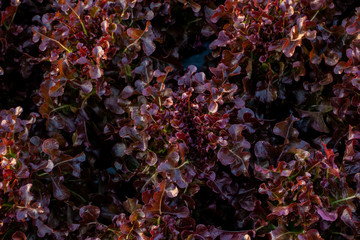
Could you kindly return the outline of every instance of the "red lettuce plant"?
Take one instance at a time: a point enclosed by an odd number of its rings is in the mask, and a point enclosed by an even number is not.
[[[1,8],[0,39],[0,90],[8,95],[3,108],[9,109],[32,97],[34,103],[24,103],[25,113],[31,115],[29,120],[20,119],[21,107],[0,111],[0,175],[0,232],[4,239],[215,239],[301,239],[357,239],[359,235],[360,160],[359,149],[359,56],[360,11],[355,1],[341,3],[337,0],[309,0],[175,1],[108,1],[104,0],[0,1]],[[17,89],[11,81],[17,76],[22,86]],[[8,96],[13,93],[21,96],[14,99]],[[34,7],[27,14],[25,9],[30,6]]]

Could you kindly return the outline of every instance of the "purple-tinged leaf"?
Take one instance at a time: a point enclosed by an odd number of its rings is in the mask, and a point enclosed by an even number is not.
[[[164,212],[165,214],[169,214],[174,215],[178,218],[185,218],[189,217],[190,213],[189,209],[186,207],[184,206],[176,210],[173,210],[169,212]]]
[[[310,51],[309,57],[311,62],[311,63],[316,65],[320,64],[321,60],[321,56],[318,55],[314,48]]]
[[[126,99],[133,95],[134,90],[131,86],[126,86],[122,91],[120,95],[121,98]]]
[[[88,94],[92,91],[93,87],[92,83],[89,81],[84,81],[80,86],[81,90],[86,94]]]
[[[264,81],[259,81],[256,85],[256,90],[255,94],[256,98],[260,100],[263,103],[270,103],[276,100],[278,95],[278,93],[276,89],[270,84]]]
[[[159,172],[164,172],[168,178],[169,179],[171,179],[175,183],[181,188],[186,188],[191,181],[192,179],[195,175],[196,174],[195,169],[186,162],[178,166],[178,162],[174,159],[173,159],[169,156],[167,160],[166,160],[160,164],[156,171]]]
[[[294,128],[293,127],[294,122],[298,120],[298,119],[294,117],[292,115],[289,117],[284,121],[277,123],[273,129],[273,132],[274,134],[282,137],[285,138],[285,142],[288,142],[288,139],[293,138],[297,138],[299,134],[298,130],[297,130]]]
[[[217,39],[212,42],[209,47],[211,49],[215,49],[217,47],[225,47],[230,39],[227,35],[225,31],[223,29],[219,34]]]
[[[16,231],[12,236],[12,240],[25,240],[27,239],[25,234],[24,233],[20,231]]]
[[[317,208],[317,212],[321,217],[323,219],[327,221],[328,221],[332,222],[336,220],[338,216],[337,212],[328,212],[324,209],[322,209],[318,207]]]
[[[211,101],[208,107],[209,112],[214,114],[215,113],[216,113],[218,109],[218,105],[217,102]]]
[[[139,209],[141,209],[142,205],[138,203],[138,199],[128,198],[123,204],[124,207],[126,211],[129,211],[127,212],[131,213]]]
[[[70,196],[70,191],[61,183],[64,181],[64,177],[62,176],[59,178],[54,178],[52,182],[53,194],[54,197],[59,200],[67,200]]]
[[[317,31],[315,30],[311,30],[313,31],[309,30],[305,33],[305,37],[309,40],[313,40],[316,39],[317,33]]]
[[[323,7],[323,6],[326,1],[327,0],[313,0],[310,2],[310,6],[312,10],[318,10]]]
[[[348,111],[348,107],[350,106],[350,100],[347,98],[342,98],[335,97],[331,98],[331,104],[333,107],[333,113],[339,117],[341,118],[345,118],[345,114],[346,115]]]
[[[103,72],[98,65],[92,65],[88,68],[90,68],[89,71],[89,76],[93,79],[98,79],[102,77],[103,73]]]
[[[79,214],[80,216],[84,222],[93,222],[97,220],[97,219],[100,215],[100,209],[96,206],[88,205],[83,207],[79,210]]]
[[[254,149],[255,155],[257,158],[270,159],[275,157],[278,156],[279,152],[279,149],[270,144],[269,142],[265,141],[258,141],[255,145]]]
[[[277,50],[275,51],[281,52],[283,48],[284,45],[288,44],[289,39],[279,39],[281,40],[277,40],[271,43],[268,48],[268,51],[272,51]]]
[[[125,113],[124,109],[118,104],[118,98],[117,94],[120,92],[118,90],[112,89],[111,94],[111,96],[106,98],[104,102],[105,108],[116,114],[121,114]]]
[[[357,235],[360,226],[360,222],[355,220],[353,216],[352,211],[349,206],[344,206],[339,209],[341,213],[340,212],[340,217],[343,222],[344,223],[349,227],[351,228],[355,235],[356,233]]]
[[[155,153],[151,151],[150,150],[147,154],[146,159],[145,158],[146,163],[150,166],[154,166],[157,163],[158,159],[156,153]]]
[[[278,221],[280,222],[278,226],[275,230],[272,230],[269,235],[269,236],[271,240],[288,240],[293,239],[293,237],[295,233],[292,231],[287,230],[285,226],[282,222],[283,221]]]
[[[256,189],[249,189],[245,188],[243,189],[239,189],[239,191],[233,201],[237,201],[236,203],[234,202],[233,203],[234,206],[236,206],[236,204],[239,204],[242,208],[250,212],[254,211],[256,198],[254,195],[254,194],[256,191]]]
[[[267,217],[268,220],[272,220],[277,218],[278,217],[282,216],[286,216],[293,212],[295,207],[296,207],[296,203],[293,203],[287,206],[278,206],[272,209],[272,213],[270,213]]]
[[[53,138],[49,138],[51,139],[47,139],[43,142],[42,147],[43,152],[47,154],[52,156],[57,154],[59,150],[59,144],[57,140]]]
[[[46,236],[44,235],[48,235],[51,236],[54,231],[50,227],[46,225],[41,221],[37,219],[36,221],[37,233],[38,237],[42,238]]]
[[[128,28],[127,31],[126,30],[128,36],[135,40],[136,40],[140,39],[143,34],[144,31],[140,29],[132,28]]]
[[[22,160],[21,156],[19,159],[18,157],[18,161],[20,164],[20,168],[16,174],[17,177],[20,178],[28,178],[30,176],[30,172],[28,167],[25,163],[23,158]]]
[[[98,63],[103,56],[105,52],[104,51],[102,47],[100,46],[95,46],[97,47],[93,48],[92,52],[93,56],[95,59],[97,63]]]
[[[82,161],[83,163],[86,159],[86,156],[84,152],[81,153],[73,157],[65,154],[59,157],[58,161],[56,162],[56,166],[59,166],[60,168],[64,165],[70,166],[72,168],[73,172],[72,171],[73,176],[78,177],[79,179],[81,170],[80,165]]]
[[[282,50],[286,57],[292,57],[294,54],[295,50],[297,46],[301,46],[301,38],[300,40],[292,41],[287,42],[283,47],[283,50]]]
[[[30,191],[32,184],[30,183],[25,185],[21,187],[20,187],[19,191],[22,201],[24,206],[27,207],[30,205],[31,201],[33,201],[34,198]]]
[[[147,36],[149,34],[145,34],[143,38],[142,37],[143,49],[144,51],[147,56],[149,56],[156,50],[156,46],[154,42],[153,41],[153,37]]]
[[[347,27],[346,30],[347,34],[352,35],[353,35],[359,32],[360,30],[360,22],[359,18],[356,18],[356,19],[353,24]]]
[[[248,172],[249,162],[251,155],[249,152],[244,151],[242,152],[238,152],[237,155],[237,162],[232,165],[231,167],[231,171],[235,176],[246,175],[244,176],[249,176]]]
[[[236,155],[232,153],[232,150],[227,147],[222,147],[217,154],[217,156],[220,161],[224,166],[229,165],[235,162],[237,157],[236,156]]]
[[[226,14],[225,11],[226,13],[225,6],[223,5],[219,5],[217,9],[215,11],[211,17],[211,22],[214,23],[218,22],[218,20]]]
[[[329,129],[326,124],[324,120],[323,113],[319,112],[313,112],[301,110],[297,110],[302,118],[305,117],[310,117],[311,123],[312,128],[319,132],[329,133],[330,130]]]
[[[325,63],[330,66],[334,66],[338,63],[340,58],[337,52],[331,51],[326,55],[328,56],[325,56]]]
[[[229,130],[228,130],[234,142],[242,142],[244,141],[244,137],[242,136],[242,132],[246,127],[245,125],[239,124],[234,124],[230,126]],[[241,147],[250,148],[250,143],[246,143],[245,146],[243,146]]]
[[[176,184],[170,183],[172,184],[168,184],[170,185],[166,187],[166,193],[169,198],[173,198],[177,197],[179,193],[179,189],[174,185]]]

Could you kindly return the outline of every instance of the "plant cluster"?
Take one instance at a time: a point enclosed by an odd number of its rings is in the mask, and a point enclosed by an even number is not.
[[[356,1],[320,0],[241,0],[210,1],[206,0],[49,0],[0,0],[0,88],[3,98],[0,115],[0,234],[3,239],[150,239],[222,240],[239,239],[303,240],[318,239],[356,239],[360,237],[360,70],[360,7]]]

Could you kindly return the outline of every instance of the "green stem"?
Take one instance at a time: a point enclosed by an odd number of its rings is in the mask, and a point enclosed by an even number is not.
[[[300,173],[300,171],[296,173],[296,174],[289,177],[287,178],[291,181],[295,178],[300,174]]]
[[[261,226],[255,229],[251,229],[243,230],[236,231],[224,230],[224,232],[235,232],[233,233],[238,232],[244,232],[256,230],[254,231],[256,232],[261,229],[268,226],[267,224],[267,226],[263,225],[264,226]]]
[[[59,107],[55,108],[51,111],[50,112],[50,113],[66,108],[71,106],[68,104],[64,104],[66,105],[63,105]]]
[[[107,231],[109,231],[117,235],[117,236],[121,236],[121,233],[113,229],[109,228],[107,228]]]
[[[84,108],[87,100],[93,95],[96,93],[96,90],[93,90],[93,91],[86,95],[82,101],[81,108]]]
[[[132,227],[129,232],[126,236],[126,240],[128,240],[130,235],[134,228],[135,224],[133,224]]]
[[[309,169],[305,171],[308,172],[309,172],[315,167],[317,166],[322,162],[320,161],[318,162]]]
[[[76,159],[73,158],[59,162],[54,165],[54,168],[62,164],[73,161],[76,161]]]
[[[159,205],[159,215],[162,215],[162,209],[161,211],[162,207],[162,202],[165,191],[163,191],[160,198]]]
[[[300,234],[304,232],[285,232],[287,233],[284,233],[275,238],[275,240],[277,239],[281,239],[281,237],[282,237],[289,234],[299,234],[300,233]]]
[[[73,52],[67,48],[62,44],[58,41],[41,33],[36,31],[34,31],[43,37],[48,39],[56,43],[69,53]]]
[[[130,47],[137,43],[142,37],[144,35],[145,31],[145,29],[140,36],[140,37],[135,40],[135,41],[130,44],[124,49],[122,53],[125,53],[128,49]]]
[[[4,203],[0,206],[5,207],[13,207],[13,204],[5,203]]]
[[[319,10],[318,10],[311,19],[310,21],[313,21],[319,12]]]
[[[238,158],[239,158],[244,166],[246,165],[244,159],[233,151],[234,150],[229,149],[230,152]]]
[[[183,167],[185,165],[189,163],[189,161],[185,161],[185,162],[178,166],[179,167],[173,168],[175,169],[179,169]]]
[[[189,28],[192,23],[194,23],[198,22],[202,20],[202,18],[196,18],[196,19],[191,21],[186,24],[185,29],[186,30]]]
[[[49,173],[45,172],[40,174],[36,175],[39,177],[41,177],[47,175],[49,175]]]
[[[345,201],[347,201],[353,199],[357,197],[356,193],[355,195],[348,197],[344,198],[331,202],[331,206],[332,205]]]
[[[79,198],[82,202],[86,203],[87,202],[82,196],[75,192],[69,189],[68,189],[70,193]]]
[[[8,30],[9,30],[11,26],[12,25],[16,15],[18,7],[16,7],[15,13],[14,13],[8,26],[5,26],[5,23],[4,25],[7,31]]]
[[[142,193],[144,189],[150,182],[151,181],[158,175],[158,172],[155,172],[145,183],[142,187],[139,193],[140,195]]]
[[[261,229],[267,226],[264,225],[262,226],[261,226],[255,229],[255,233],[256,232]]]
[[[13,157],[13,155],[10,145],[8,148],[9,155]]]
[[[14,230],[10,229],[12,230],[9,230],[5,233],[1,239],[2,240],[11,239],[7,237],[11,237],[10,236],[13,232],[14,234]]]
[[[128,49],[129,48],[138,42],[140,38],[141,38],[143,34],[140,36],[140,37],[130,44],[124,49],[122,53],[125,53]]]
[[[88,35],[87,31],[85,27],[85,26],[80,17],[72,7],[66,2],[66,4],[72,11],[76,16],[78,18],[83,30],[84,33],[87,37]]]

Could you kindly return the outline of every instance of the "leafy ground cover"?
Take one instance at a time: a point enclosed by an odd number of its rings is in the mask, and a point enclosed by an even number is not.
[[[319,0],[239,0],[214,1],[206,0],[77,0],[0,0],[0,94],[0,235],[2,239],[130,239],[243,240],[256,239],[285,240],[358,239],[360,235],[360,5],[357,1]]]

